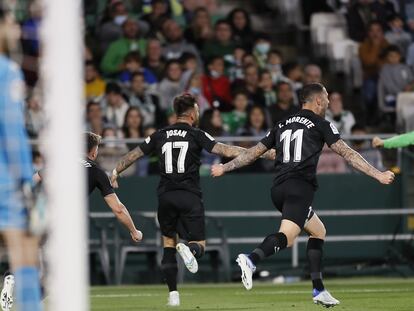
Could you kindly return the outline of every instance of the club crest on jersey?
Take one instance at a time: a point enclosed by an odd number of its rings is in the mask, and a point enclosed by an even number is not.
[[[188,131],[183,130],[179,130],[175,129],[176,130],[170,130],[166,131],[167,137],[167,139],[172,136],[179,136],[184,138],[186,136],[187,132]]]

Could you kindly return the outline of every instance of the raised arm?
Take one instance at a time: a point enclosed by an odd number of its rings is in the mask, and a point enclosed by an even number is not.
[[[382,172],[378,170],[367,162],[360,154],[351,148],[341,139],[335,143],[330,146],[330,148],[345,159],[351,166],[365,174],[372,177],[378,181],[383,184],[390,184],[393,182],[395,175],[390,171]]]
[[[145,155],[139,146],[129,152],[119,160],[115,168],[112,172],[112,174],[110,178],[111,180],[112,185],[114,188],[118,188],[117,177],[118,179],[119,173],[120,174],[130,166],[137,160],[143,156]]]
[[[229,172],[252,163],[265,153],[268,149],[263,143],[259,142],[258,144],[248,149],[246,149],[241,153],[237,157],[231,161],[223,165],[224,164],[213,165],[211,171],[212,177],[218,177],[223,175],[224,173]]]
[[[242,147],[236,146],[228,145],[221,143],[217,143],[213,148],[211,151],[212,153],[228,158],[235,158],[241,154],[242,152],[246,150],[247,149]],[[270,160],[275,160],[275,154],[276,154],[274,149],[271,149],[263,154],[262,157],[263,158]]]
[[[129,231],[132,239],[136,242],[141,241],[143,236],[141,231],[137,230],[133,221],[127,209],[119,199],[115,192],[104,197],[104,199],[107,204],[111,209],[114,214],[117,218],[119,222],[123,224]]]

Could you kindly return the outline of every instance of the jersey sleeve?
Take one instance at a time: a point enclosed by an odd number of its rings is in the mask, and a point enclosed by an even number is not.
[[[323,120],[321,124],[322,133],[324,141],[328,146],[330,146],[335,143],[340,139],[341,139],[340,134],[338,130],[333,123],[329,122],[330,121]]]
[[[264,145],[269,149],[275,148],[276,146],[276,128],[273,128],[267,133],[265,137],[264,136],[260,142]]]
[[[110,182],[109,178],[103,170],[99,169],[96,170],[97,173],[96,178],[97,178],[96,182],[98,182],[96,184],[102,195],[104,197],[115,192]]]
[[[414,131],[404,134],[400,135],[384,140],[384,148],[388,149],[406,147],[414,144]]]
[[[158,131],[147,137],[143,143],[139,146],[142,151],[145,155],[149,155],[155,151],[156,145],[156,139]]]
[[[208,133],[201,130],[200,130],[198,134],[198,144],[204,149],[209,152],[211,152],[214,147],[217,143],[215,139],[209,134]]]

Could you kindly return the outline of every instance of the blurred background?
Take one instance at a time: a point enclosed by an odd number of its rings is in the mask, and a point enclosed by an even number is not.
[[[335,124],[349,144],[378,169],[391,169],[398,174],[394,184],[386,188],[354,171],[338,156],[327,148],[322,153],[318,169],[320,187],[313,206],[326,224],[328,237],[325,254],[325,275],[331,276],[375,275],[414,276],[414,218],[407,210],[414,201],[413,150],[380,150],[371,148],[371,140],[376,134],[385,137],[414,130],[414,0],[358,0],[265,0],[261,1],[213,0],[85,0],[83,4],[84,50],[84,129],[103,136],[98,162],[109,174],[119,158],[156,130],[176,121],[170,100],[184,91],[197,96],[201,112],[200,127],[221,141],[247,147],[252,146],[279,121],[299,110],[298,93],[305,83],[322,82],[330,94],[330,106],[326,118]],[[217,180],[209,178],[209,166],[227,160],[205,153],[201,170],[205,206],[207,213],[207,256],[201,260],[201,271],[191,281],[229,281],[238,278],[234,260],[236,254],[247,250],[262,240],[264,234],[276,229],[280,220],[270,201],[273,163],[262,159],[245,169]],[[160,268],[160,234],[155,216],[156,208],[157,158],[142,158],[123,174],[118,195],[129,209],[146,239],[139,245],[131,245],[128,233],[120,227],[97,192],[90,199],[90,276],[93,284],[160,283],[162,279]],[[42,22],[41,1],[15,0],[15,15],[21,26],[21,52],[14,57],[22,64],[27,90],[25,114],[27,130],[32,140],[34,168],[38,170],[44,167],[40,137],[47,120],[44,110],[42,80],[39,76],[39,62],[42,52],[39,29]],[[294,280],[307,276],[304,240],[299,239],[292,249],[264,263],[256,276],[276,282]],[[181,270],[180,279],[191,278]]]

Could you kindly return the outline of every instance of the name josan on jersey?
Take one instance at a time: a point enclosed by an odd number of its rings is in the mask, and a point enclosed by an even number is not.
[[[158,189],[158,194],[173,190],[187,190],[195,193],[201,196],[201,190],[199,184],[199,171],[201,163],[201,153],[204,148],[210,153],[216,143],[213,137],[201,130],[193,127],[185,123],[178,123],[171,126],[159,130],[146,139],[144,143],[139,146],[145,155],[155,153],[159,159],[159,170],[161,177]]]
[[[329,146],[338,141],[340,136],[338,131],[333,124],[309,110],[301,110],[301,111],[279,123],[260,141],[268,148],[275,148],[277,156],[275,163],[276,176],[273,183],[278,184],[289,178],[303,178],[317,186],[316,175],[316,170],[320,154],[325,143]]]

